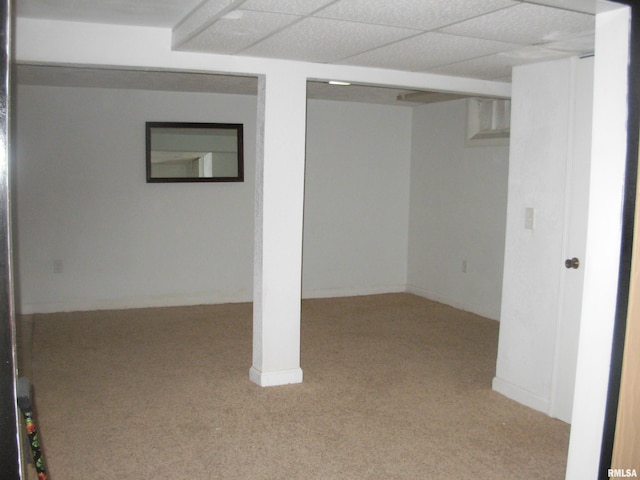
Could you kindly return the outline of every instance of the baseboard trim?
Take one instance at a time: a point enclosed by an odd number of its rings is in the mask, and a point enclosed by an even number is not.
[[[184,294],[131,298],[109,299],[80,299],[66,300],[62,302],[24,303],[17,306],[17,313],[21,315],[82,311],[111,310],[121,309],[205,305],[210,305],[232,303],[244,303],[253,301],[252,293],[243,289],[236,292],[222,293]],[[400,293],[406,291],[405,285],[394,285],[396,286],[376,287],[323,289],[303,291],[302,299],[343,297],[392,293]]]
[[[475,308],[473,308],[459,301],[451,299],[447,297],[424,289],[415,285],[407,284],[405,291],[412,294],[440,303],[446,304],[455,308],[479,315],[483,317],[498,321],[500,318],[500,311],[492,311]]]
[[[511,399],[528,407],[546,414],[549,415],[549,401],[509,382],[495,376],[492,383],[493,390]]]
[[[402,293],[406,292],[406,285],[394,285],[392,286],[371,287],[355,288],[336,288],[303,290],[302,295],[302,299],[327,298],[345,297],[358,296],[373,295],[391,293]]]
[[[250,294],[243,291],[237,294],[219,295],[204,294],[188,295],[171,295],[154,297],[136,298],[71,300],[62,302],[28,303],[18,305],[17,314],[23,315],[32,314],[43,314],[64,312],[110,310],[183,306],[206,305],[234,303],[244,303],[253,301]]]
[[[291,369],[272,372],[263,372],[252,366],[249,373],[250,380],[262,387],[266,387],[299,383],[302,383],[303,377],[303,372],[301,368]]]
[[[126,309],[202,305],[210,305],[230,303],[244,303],[253,301],[251,292],[245,289],[225,294],[214,294],[208,293],[184,295],[177,294],[173,295],[132,298],[108,299],[76,299],[59,302],[25,303],[17,305],[17,313],[21,315],[65,312]],[[483,311],[476,308],[472,308],[458,301],[448,298],[413,285],[394,285],[374,287],[350,288],[335,288],[303,290],[301,299],[330,298],[383,294],[392,293],[409,293],[495,320],[499,320],[500,312]]]

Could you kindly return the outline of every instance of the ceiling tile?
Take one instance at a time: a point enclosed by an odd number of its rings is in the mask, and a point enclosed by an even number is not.
[[[515,50],[501,53],[500,55],[507,59],[511,60],[513,66],[527,63],[540,62],[571,56],[566,52],[561,52],[563,51],[549,49],[542,46],[528,46]]]
[[[540,47],[531,46],[507,52],[502,52],[497,54],[434,68],[429,72],[447,75],[458,76],[490,80],[503,80],[511,77],[511,71],[514,66],[566,57],[566,53],[547,49]]]
[[[297,15],[307,15],[330,3],[334,2],[336,0],[253,0],[249,0],[241,5],[241,8],[247,10],[253,10],[266,12],[283,13]]]
[[[387,0],[342,0],[318,12],[314,16],[334,19],[418,29],[427,30],[443,26],[516,4],[513,0],[486,0],[482,1],[456,0],[407,0],[400,2],[394,2]]]
[[[181,50],[199,51],[226,54],[234,54],[252,45],[263,38],[293,22],[299,20],[300,16],[242,10],[236,10],[233,15],[220,18],[207,28],[180,46]]]
[[[498,54],[481,58],[474,59],[436,68],[429,72],[432,73],[490,80],[497,78],[511,77],[511,72],[512,64],[510,60]]]
[[[588,35],[574,38],[560,41],[552,42],[541,45],[547,48],[572,53],[579,55],[589,54],[594,52],[595,44],[595,34],[590,34]]]
[[[421,71],[438,66],[487,55],[519,48],[518,44],[513,44],[432,32],[423,34],[377,49],[346,59],[340,62],[344,64],[367,66],[417,71]]]
[[[225,9],[232,5],[234,0],[205,0],[192,10],[173,27],[172,34],[172,41],[174,46],[179,47],[184,43],[190,40],[220,16]]]
[[[455,34],[521,44],[549,42],[591,32],[595,30],[595,17],[591,15],[537,5],[524,3],[459,23],[442,29],[441,31]]]
[[[243,55],[258,56],[315,62],[333,62],[379,46],[384,45],[415,34],[415,30],[411,30],[373,25],[361,24],[317,18],[308,18],[239,53]]]

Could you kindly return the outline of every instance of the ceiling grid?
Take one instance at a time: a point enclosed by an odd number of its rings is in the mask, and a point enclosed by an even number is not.
[[[392,2],[381,0],[86,0],[80,4],[75,0],[21,0],[17,5],[17,15],[23,17],[81,22],[150,26],[173,29],[173,50],[358,66],[447,75],[509,83],[512,66],[570,56],[583,56],[593,53],[595,25],[595,15],[557,7],[564,2],[544,0],[400,0]],[[550,7],[539,3],[554,3]]]

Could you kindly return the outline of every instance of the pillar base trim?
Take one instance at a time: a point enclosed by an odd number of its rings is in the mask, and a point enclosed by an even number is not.
[[[251,367],[249,375],[251,381],[263,387],[283,385],[298,383],[302,383],[303,377],[303,373],[301,368],[271,372],[262,372],[254,367]]]
[[[515,401],[535,410],[542,412],[549,415],[549,401],[537,395],[509,382],[495,376],[492,383],[493,390]]]

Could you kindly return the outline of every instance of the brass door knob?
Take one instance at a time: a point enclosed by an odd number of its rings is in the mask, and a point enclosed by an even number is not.
[[[573,258],[565,260],[565,267],[568,269],[578,269],[580,265],[580,261],[578,258],[574,257]]]

